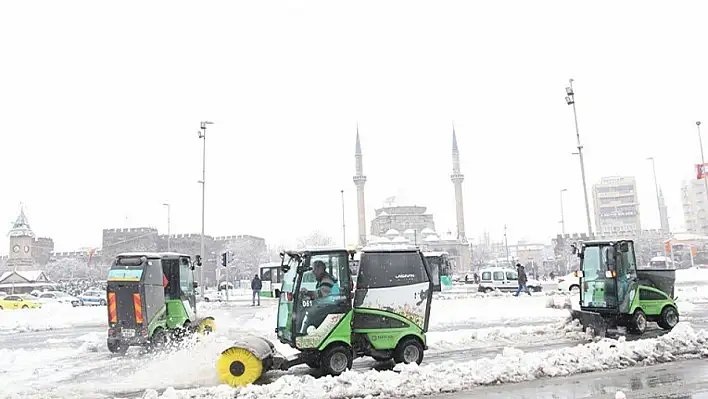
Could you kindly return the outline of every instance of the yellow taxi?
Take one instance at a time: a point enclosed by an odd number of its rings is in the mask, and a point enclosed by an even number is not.
[[[26,295],[8,295],[0,298],[0,310],[11,309],[20,309],[37,308],[41,308],[41,304],[35,300],[32,296]]]

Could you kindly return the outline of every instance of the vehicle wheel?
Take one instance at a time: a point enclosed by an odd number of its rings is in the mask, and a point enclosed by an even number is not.
[[[101,299],[99,303],[100,306],[106,306],[106,301],[103,299]]]
[[[569,290],[571,293],[575,292],[579,292],[580,290],[580,289],[579,285],[571,285],[569,289]]]
[[[204,301],[206,302],[210,302],[210,299],[208,297],[204,297]]]
[[[22,308],[23,309],[27,309],[30,308],[26,305],[23,305]]]
[[[629,329],[634,333],[640,335],[644,333],[646,329],[647,323],[647,319],[645,313],[641,309],[637,309],[634,313],[631,320],[629,325]]]
[[[348,369],[351,369],[353,361],[353,356],[351,350],[348,348],[343,346],[335,345],[327,348],[322,354],[320,359],[321,367],[325,374],[336,376],[341,374]]]
[[[0,306],[0,310],[3,310],[3,308],[4,307]]]
[[[123,345],[119,342],[115,341],[108,341],[107,344],[108,350],[112,353],[116,354],[123,355],[127,352],[128,348],[128,345]]]
[[[150,340],[148,350],[155,351],[164,350],[167,345],[168,340],[167,336],[165,332],[162,328],[156,328]]]
[[[485,293],[489,293],[493,292],[493,289],[488,287],[487,288],[486,287],[484,291]]]
[[[677,310],[672,306],[667,306],[662,309],[659,320],[657,323],[662,329],[669,330],[673,329],[679,321],[679,315]]]
[[[424,349],[422,344],[415,338],[410,337],[405,339],[399,343],[394,353],[394,359],[396,363],[403,363],[408,364],[416,362],[418,365],[422,362],[424,355]]]

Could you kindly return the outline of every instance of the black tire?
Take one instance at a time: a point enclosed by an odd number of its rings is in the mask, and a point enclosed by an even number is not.
[[[204,301],[206,302],[210,302],[210,299],[208,297],[204,297]]]
[[[101,299],[99,303],[100,306],[106,306],[106,301],[102,299]]]
[[[0,310],[3,310],[3,308],[4,307],[0,306]]]
[[[108,341],[107,344],[108,350],[112,353],[120,355],[125,355],[128,349],[128,345],[124,345],[118,341]]]
[[[157,351],[164,350],[167,346],[168,342],[168,338],[166,332],[161,328],[156,328],[153,333],[148,346],[148,349],[152,351]]]
[[[647,324],[647,319],[645,313],[641,309],[637,309],[634,313],[630,322],[628,328],[632,333],[639,335],[643,334],[645,332]]]
[[[26,305],[24,305],[23,304],[22,309],[28,309],[30,308]]]
[[[490,293],[494,291],[492,288],[487,287],[487,288],[484,289],[485,294],[486,293]]]
[[[409,364],[414,362],[420,366],[424,356],[424,348],[418,339],[412,337],[408,337],[399,342],[394,352],[394,359],[396,363],[402,363]]]
[[[321,370],[326,374],[334,376],[337,376],[341,374],[345,371],[352,368],[353,356],[351,349],[344,346],[336,345],[328,347],[321,355],[320,358]]]
[[[660,317],[657,323],[662,329],[667,330],[671,330],[678,324],[679,320],[679,316],[678,312],[675,307],[671,306],[665,306],[662,310]]]
[[[574,287],[575,288],[579,291],[580,290],[580,286],[576,284],[569,286],[569,292],[573,292]]]

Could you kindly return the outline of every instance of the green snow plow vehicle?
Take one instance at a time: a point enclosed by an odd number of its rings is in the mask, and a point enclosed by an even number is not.
[[[580,249],[576,246],[572,246],[573,252],[581,258],[580,270],[576,273],[580,281],[580,310],[572,310],[572,317],[579,320],[584,328],[590,328],[597,335],[604,337],[607,333],[608,328],[625,327],[630,333],[644,334],[648,322],[656,322],[662,329],[671,330],[679,321],[679,313],[674,298],[675,270],[643,270],[637,268],[633,240],[619,240],[617,241],[590,241],[582,243]]]
[[[279,341],[297,349],[300,353],[287,359],[276,351],[272,343],[263,338],[252,336],[244,337],[222,353],[217,362],[217,369],[221,381],[232,386],[243,386],[254,382],[269,370],[286,370],[302,363],[330,375],[338,375],[351,368],[353,360],[358,357],[370,356],[379,361],[393,360],[398,363],[421,363],[426,349],[426,332],[428,328],[433,287],[422,253],[417,248],[393,249],[375,248],[361,252],[356,290],[351,280],[348,260],[354,258],[354,252],[343,249],[316,249],[282,253],[283,285],[279,300],[276,333]]]
[[[189,256],[176,253],[125,253],[118,255],[108,273],[107,286],[108,318],[109,323],[107,345],[110,352],[124,354],[130,346],[141,346],[153,349],[163,347],[170,338],[182,338],[185,334],[196,332],[205,333],[214,332],[214,318],[208,317],[201,319],[197,317],[195,290],[198,283],[194,282],[193,273],[195,264],[201,267],[201,260],[198,255],[194,265]]]

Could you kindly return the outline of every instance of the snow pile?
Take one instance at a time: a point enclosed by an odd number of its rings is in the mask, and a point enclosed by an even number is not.
[[[427,343],[431,352],[436,351],[454,350],[481,345],[488,345],[490,341],[501,341],[506,343],[523,344],[531,344],[549,340],[567,339],[574,340],[584,340],[586,336],[578,320],[572,320],[568,317],[565,321],[548,325],[512,327],[498,327],[446,332],[428,332],[427,337]]]
[[[708,357],[708,333],[702,330],[697,332],[685,323],[680,323],[672,332],[658,338],[628,342],[623,339],[617,340],[606,339],[593,343],[543,352],[527,353],[509,347],[499,356],[466,362],[449,361],[441,364],[418,366],[414,365],[398,365],[395,371],[370,371],[363,373],[347,372],[338,377],[324,377],[317,380],[311,376],[297,376],[287,375],[268,385],[252,385],[230,391],[222,387],[176,392],[178,398],[218,397],[225,398],[237,397],[242,399],[279,398],[338,398],[361,398],[373,396],[391,397],[404,395],[409,397],[467,390],[477,386],[526,381],[546,377],[564,376],[581,373],[668,362],[684,358]]]
[[[23,309],[0,312],[0,332],[17,332],[40,331],[52,330],[66,328],[97,326],[107,326],[107,312],[106,307],[78,307],[74,308],[70,306],[58,305],[51,305],[36,309]]]

